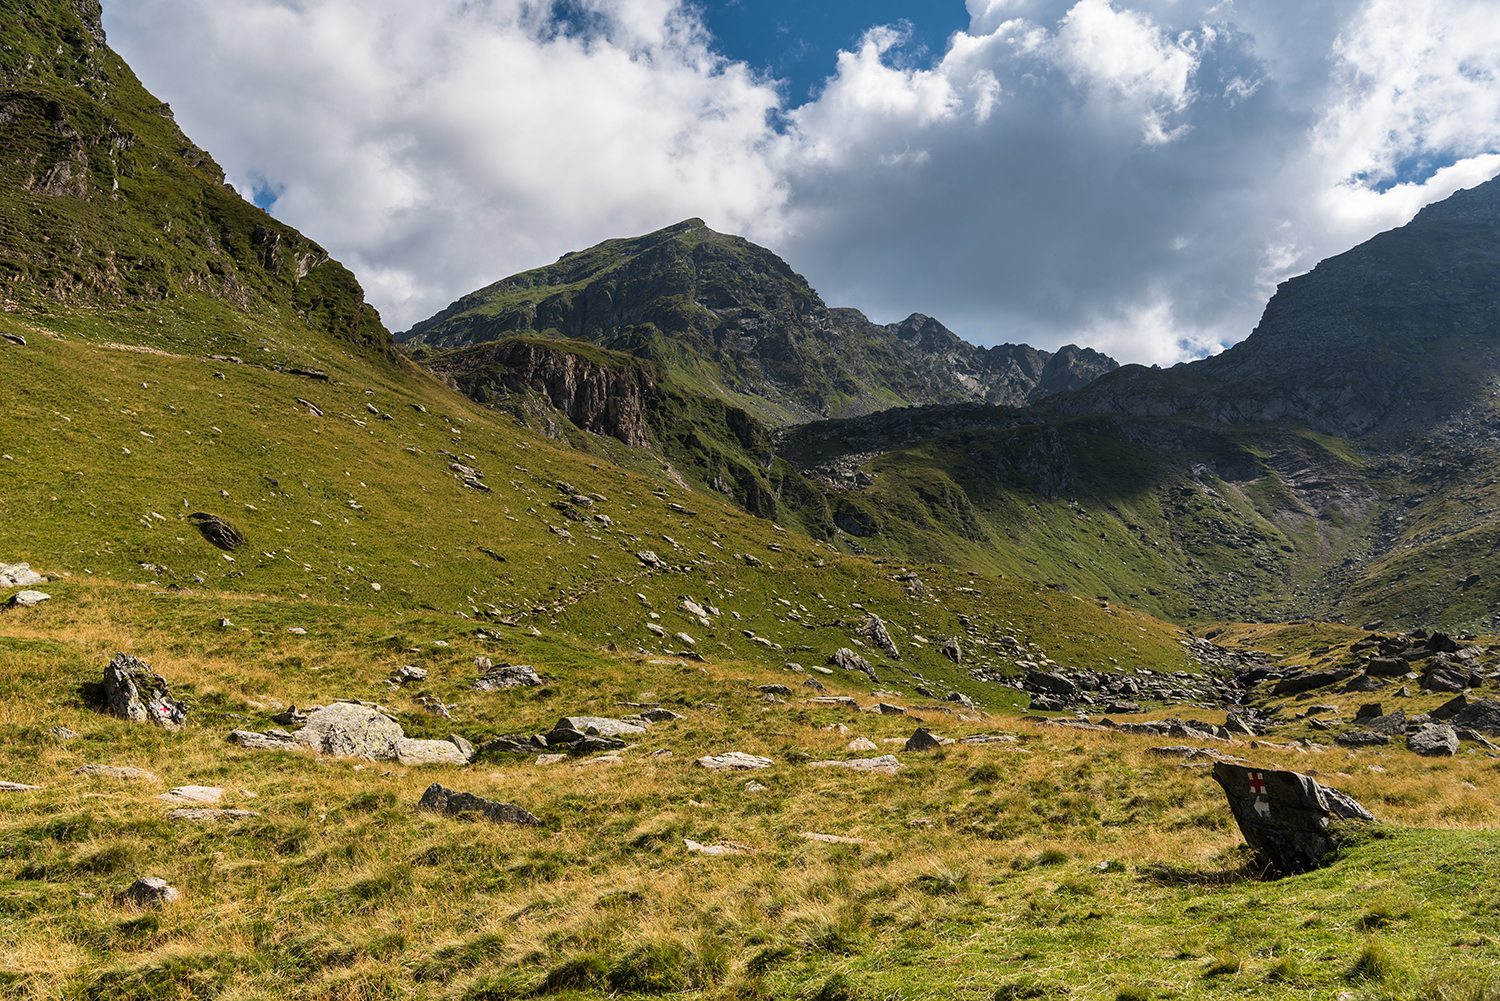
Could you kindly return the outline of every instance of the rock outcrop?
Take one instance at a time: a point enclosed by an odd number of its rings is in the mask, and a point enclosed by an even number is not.
[[[166,681],[152,669],[150,665],[128,654],[116,653],[103,673],[103,685],[106,707],[109,712],[135,722],[148,722],[163,729],[178,730],[186,721],[187,710],[185,704],[172,698]]]

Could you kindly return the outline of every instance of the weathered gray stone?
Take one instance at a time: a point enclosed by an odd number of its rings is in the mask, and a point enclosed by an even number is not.
[[[1448,721],[1453,726],[1466,728],[1490,736],[1500,735],[1500,700],[1490,699],[1483,699],[1474,702],[1450,717]]]
[[[695,760],[695,764],[711,771],[719,772],[768,768],[774,765],[772,759],[736,751],[714,755],[704,756]]]
[[[766,684],[758,686],[758,691],[765,694],[784,697],[790,697],[793,693],[789,687],[778,684]]]
[[[961,664],[962,660],[962,654],[960,645],[957,636],[949,638],[943,642],[939,649],[941,654],[956,664]]]
[[[1341,690],[1345,693],[1367,693],[1381,690],[1392,684],[1389,680],[1367,674],[1362,674],[1351,679]]]
[[[175,787],[156,797],[163,801],[175,804],[211,804],[216,803],[223,797],[224,789],[216,787],[189,785]]]
[[[804,704],[817,706],[842,708],[856,711],[860,708],[858,702],[850,696],[820,696],[803,700]]]
[[[640,718],[652,722],[667,722],[687,718],[683,715],[659,706],[646,709],[637,714]]]
[[[846,750],[854,752],[865,752],[878,750],[878,745],[873,741],[865,737],[856,737],[849,742],[846,746]]]
[[[1308,776],[1295,772],[1253,768],[1221,761],[1214,764],[1212,774],[1223,789],[1245,840],[1264,864],[1286,875],[1304,872],[1318,867],[1326,856],[1338,846],[1338,836],[1330,827],[1337,820],[1374,820],[1368,810],[1344,794],[1322,786]]]
[[[9,606],[15,608],[28,608],[35,607],[50,599],[50,594],[36,590],[28,589],[14,594],[9,601]]]
[[[838,667],[862,673],[877,681],[878,680],[872,667],[867,660],[853,650],[845,647],[840,647],[829,658],[829,662]]]
[[[390,677],[391,683],[399,687],[409,681],[419,681],[427,679],[428,673],[425,669],[412,665],[402,665],[394,670]]]
[[[899,660],[901,655],[899,649],[892,639],[886,626],[879,616],[873,613],[869,613],[861,628],[862,634],[877,646],[892,660]]]
[[[176,820],[201,821],[236,820],[243,820],[261,816],[260,812],[240,809],[186,808],[169,811],[166,815],[167,819]]]
[[[935,736],[926,729],[919,726],[905,744],[905,749],[910,752],[916,752],[936,749],[942,746],[942,740]]]
[[[168,730],[178,730],[186,720],[186,705],[172,699],[166,681],[154,672],[148,664],[124,653],[116,653],[103,673],[103,686],[107,709],[112,713],[126,718],[133,722],[148,722]]]
[[[447,740],[428,740],[409,738],[403,736],[395,742],[395,758],[402,766],[411,767],[415,766],[439,764],[460,766],[468,763],[469,759],[458,746]]]
[[[1293,694],[1335,684],[1344,681],[1353,675],[1353,669],[1331,669],[1327,670],[1308,672],[1279,680],[1272,690],[1273,695]]]
[[[647,733],[646,727],[611,718],[587,716],[575,716],[561,718],[553,729],[557,730],[570,729],[585,734],[594,734],[598,736],[611,737],[623,734],[632,735]]]
[[[1366,729],[1360,729],[1345,732],[1334,736],[1335,743],[1350,747],[1373,746],[1385,745],[1390,743],[1390,735]]]
[[[1025,687],[1029,690],[1063,696],[1070,696],[1078,693],[1078,686],[1070,679],[1059,673],[1036,670],[1030,670],[1027,675]]]
[[[248,749],[263,750],[300,750],[306,746],[298,741],[290,734],[285,731],[274,729],[264,733],[242,730],[231,731],[227,737],[228,741]]]
[[[34,785],[30,785],[7,781],[0,781],[0,792],[22,792],[39,790],[44,787]]]
[[[433,783],[425,791],[418,804],[418,808],[452,815],[467,812],[477,813],[492,822],[516,824],[526,826],[540,826],[541,820],[517,805],[487,799],[468,793],[448,789],[438,783]]]
[[[1428,713],[1429,717],[1440,721],[1449,719],[1473,703],[1465,694],[1459,694],[1452,699]]]
[[[491,669],[473,683],[473,688],[480,691],[495,691],[518,687],[542,685],[542,681],[532,666],[523,664],[502,664]]]
[[[292,735],[295,740],[321,754],[362,758],[369,760],[395,760],[398,756],[397,743],[405,737],[401,726],[394,720],[372,707],[346,702],[337,702],[308,714],[305,726]]]
[[[477,753],[474,745],[466,738],[457,734],[449,734],[444,739],[454,745],[464,756],[466,762],[472,762]]]
[[[892,775],[903,766],[893,755],[888,754],[873,758],[844,760],[830,760],[809,762],[807,767],[822,768],[835,768]]]
[[[972,710],[976,708],[974,702],[967,696],[957,691],[950,691],[947,695],[943,697],[943,701],[957,703],[967,709]]]
[[[1409,663],[1401,658],[1393,657],[1372,657],[1366,668],[1366,675],[1378,677],[1401,677],[1409,671]]]
[[[0,564],[0,589],[7,589],[13,587],[28,587],[48,583],[48,578],[33,571],[28,564],[23,562],[11,565]]]
[[[1429,725],[1407,735],[1407,745],[1411,751],[1424,756],[1452,756],[1458,751],[1459,739],[1454,727],[1446,724],[1439,723]]]
[[[1460,692],[1482,684],[1483,679],[1476,675],[1466,667],[1461,667],[1442,662],[1433,662],[1421,678],[1423,687],[1435,692]]]
[[[1407,717],[1405,711],[1399,709],[1390,713],[1370,719],[1357,720],[1370,730],[1389,735],[1400,735],[1405,733],[1407,726]]]
[[[177,900],[180,896],[179,891],[164,880],[156,877],[141,877],[119,895],[123,902],[142,907],[153,907]]]
[[[79,738],[79,734],[71,729],[59,725],[49,728],[48,733],[55,738],[62,741],[74,740]]]
[[[157,777],[144,769],[134,766],[119,766],[95,764],[88,764],[74,770],[73,774],[96,778],[102,778],[126,781],[157,781]]]

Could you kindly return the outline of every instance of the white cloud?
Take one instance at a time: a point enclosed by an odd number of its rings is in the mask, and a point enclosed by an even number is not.
[[[399,0],[119,0],[107,9],[111,38],[152,88],[173,102],[185,130],[222,160],[233,177],[274,184],[281,193],[274,213],[324,243],[359,274],[392,327],[406,327],[468,290],[607,237],[647,231],[698,214],[720,229],[773,238],[785,189],[770,156],[779,140],[766,121],[777,100],[774,88],[712,52],[696,19],[671,0],[591,1],[587,32],[562,32],[543,7],[514,0],[443,0],[416,5]]]
[[[1410,217],[1423,204],[1500,172],[1500,20],[1487,0],[966,0],[970,23],[931,64],[912,64],[900,29],[872,25],[852,51],[841,53],[816,101],[783,109],[773,84],[717,54],[686,0],[573,0],[571,22],[554,20],[550,0],[108,0],[110,40],[235,179],[278,189],[276,212],[354,267],[393,327],[405,327],[478,286],[613,236],[634,235],[694,215],[772,246],[834,303],[859,306],[881,321],[924,311],[977,342],[1092,343],[1124,360],[1167,363],[1237,341],[1252,329],[1275,283]]]

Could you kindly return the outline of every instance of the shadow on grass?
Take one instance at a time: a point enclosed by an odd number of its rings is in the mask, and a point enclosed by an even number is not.
[[[1238,864],[1223,868],[1196,868],[1172,866],[1161,863],[1153,863],[1139,870],[1140,877],[1143,881],[1165,886],[1228,886],[1246,882],[1271,881],[1281,878],[1281,874],[1273,868],[1265,865],[1251,856]]]

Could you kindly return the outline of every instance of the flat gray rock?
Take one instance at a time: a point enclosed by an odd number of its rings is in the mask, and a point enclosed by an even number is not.
[[[719,772],[769,768],[775,763],[768,758],[735,751],[716,755],[704,756],[695,760],[695,764],[711,771]]]
[[[821,696],[803,700],[805,704],[826,707],[834,707],[858,711],[860,707],[855,699],[845,696]]]
[[[30,785],[6,781],[0,781],[0,792],[20,792],[40,790],[42,786]]]
[[[126,781],[157,781],[156,776],[142,768],[131,766],[119,766],[96,764],[88,764],[74,770],[73,774],[96,778],[101,778]]]
[[[50,594],[32,589],[27,589],[19,592],[12,596],[9,603],[11,607],[27,608],[34,607],[50,599]]]
[[[227,741],[249,749],[264,750],[286,750],[291,751],[303,749],[306,745],[300,743],[290,734],[284,731],[274,729],[263,733],[241,730],[236,730],[228,733]]]
[[[1390,743],[1390,737],[1386,734],[1367,729],[1362,729],[1341,733],[1334,737],[1335,743],[1350,747],[1373,746],[1385,745]]]
[[[572,730],[585,734],[593,733],[603,737],[614,737],[623,734],[643,734],[647,732],[647,727],[641,725],[630,723],[617,719],[588,716],[573,716],[560,719],[553,730]]]
[[[832,760],[809,762],[807,767],[824,768],[836,768],[892,775],[903,766],[893,755],[883,755],[873,758],[842,760]]]
[[[447,740],[425,740],[401,737],[396,743],[395,749],[397,762],[404,766],[412,766],[437,764],[462,766],[467,764],[470,759],[460,747]]]
[[[467,812],[477,813],[493,822],[518,824],[524,826],[540,826],[541,821],[523,808],[512,804],[485,799],[466,792],[452,790],[434,782],[425,791],[418,804],[418,808],[452,815]]]
[[[235,820],[248,819],[261,816],[260,812],[238,809],[188,808],[170,810],[166,815],[167,819],[177,820],[200,821]]]
[[[219,802],[224,793],[224,789],[217,787],[211,787],[195,785],[173,787],[165,793],[158,795],[158,799],[175,804],[213,804]]]
[[[321,754],[362,758],[369,760],[393,760],[397,758],[397,744],[405,737],[401,726],[394,720],[372,707],[353,703],[338,702],[309,713],[304,727],[293,734],[295,740]]]
[[[867,660],[853,650],[846,647],[840,647],[829,658],[829,662],[841,668],[862,673],[873,679],[878,680],[873,669]]]
[[[1456,727],[1461,727],[1491,736],[1500,735],[1500,700],[1492,699],[1483,699],[1474,702],[1459,711],[1449,718],[1448,722]]]

